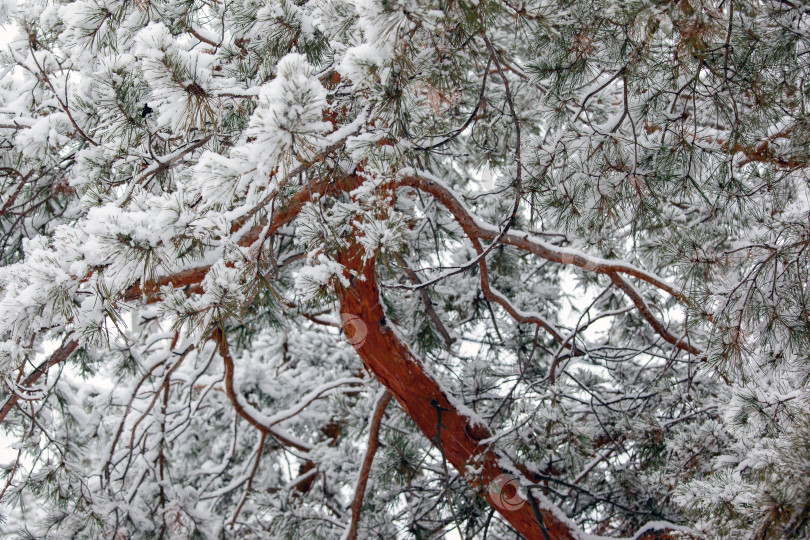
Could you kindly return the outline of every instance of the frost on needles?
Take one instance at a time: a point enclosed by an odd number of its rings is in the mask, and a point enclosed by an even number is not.
[[[0,532],[10,538],[151,538],[498,539],[800,539],[810,537],[810,115],[810,23],[803,3],[783,0],[507,0],[0,0]]]

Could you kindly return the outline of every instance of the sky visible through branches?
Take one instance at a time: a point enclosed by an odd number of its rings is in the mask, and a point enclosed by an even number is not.
[[[810,13],[802,3],[782,0],[0,0],[0,531],[9,538],[245,538],[539,540],[801,539],[810,537],[810,87]]]

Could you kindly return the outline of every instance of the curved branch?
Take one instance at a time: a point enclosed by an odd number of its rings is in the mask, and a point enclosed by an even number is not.
[[[51,355],[48,359],[43,362],[23,381],[22,386],[27,387],[32,385],[54,365],[63,362],[77,349],[79,342],[75,339],[69,338],[65,338],[61,346],[55,351]],[[10,411],[19,400],[21,396],[15,391],[8,399],[0,410],[0,423],[2,423]]]
[[[607,275],[616,285],[628,295],[643,316],[663,339],[677,348],[695,355],[703,354],[700,350],[669,333],[662,323],[657,320],[636,290],[618,274],[630,275],[670,294],[683,302],[687,302],[686,297],[661,278],[625,262],[596,258],[572,249],[561,248],[547,243],[533,235],[525,232],[514,231],[501,236],[500,242],[532,253],[553,262],[573,265],[593,272]],[[407,176],[398,181],[399,186],[413,187],[431,194],[451,212],[480,255],[482,251],[479,243],[480,239],[496,241],[500,235],[497,228],[484,222],[471,213],[449,188],[439,180],[421,174]],[[482,272],[482,287],[490,299],[500,304],[514,318],[520,322],[528,321],[539,324],[552,334],[558,342],[563,341],[548,323],[543,324],[541,319],[529,319],[526,314],[521,314],[504,298],[491,290],[486,281],[485,266],[481,264]]]
[[[542,328],[551,335],[554,340],[566,348],[573,349],[573,347],[564,341],[562,336],[553,324],[538,313],[532,313],[524,312],[515,307],[505,296],[491,287],[488,278],[488,272],[485,259],[479,260],[481,286],[486,298],[499,304],[513,319],[519,323],[523,323],[534,324]],[[482,249],[478,239],[471,238],[476,251],[481,253]]]
[[[685,296],[662,278],[626,262],[605,259],[594,257],[575,249],[564,248],[550,244],[530,233],[513,229],[501,238],[502,243],[527,251],[552,262],[570,265],[601,274],[620,273],[632,276],[668,293],[683,302],[688,302]],[[429,193],[448,209],[468,236],[490,241],[497,238],[499,229],[475,216],[444,182],[428,174],[406,169],[402,178],[394,182],[395,187],[411,187]]]
[[[369,476],[374,457],[379,446],[379,433],[384,413],[393,396],[387,389],[379,399],[373,414],[370,427],[369,440],[365,456],[361,468],[354,497],[351,506],[351,521],[346,534],[343,540],[356,540],[359,521],[366,489]]]
[[[237,392],[234,383],[234,363],[224,334],[221,329],[217,327],[212,333],[212,338],[217,342],[220,354],[223,359],[225,370],[225,382],[226,394],[233,405],[237,413],[251,425],[265,435],[269,434],[283,445],[307,452],[311,449],[308,445],[262,423],[248,410],[253,408],[246,403],[243,396]]]
[[[256,458],[249,476],[247,479],[247,485],[242,497],[235,511],[232,519],[230,525],[234,526],[243,507],[246,502],[249,495],[252,490],[254,479],[258,470],[264,448],[267,435],[267,432],[262,432],[260,436],[260,440],[256,454]]]
[[[45,82],[52,91],[61,108],[66,114],[71,123],[84,140],[88,142],[93,146],[97,147],[99,144],[86,134],[78,124],[73,117],[66,102],[62,100],[49,78],[47,73],[44,68],[37,59],[33,45],[36,41],[36,36],[33,34],[29,34],[29,49],[31,53],[31,57],[34,63],[40,72]],[[65,94],[67,100],[67,78],[66,83]]]
[[[445,342],[446,347],[449,351],[456,339],[451,336],[444,324],[439,317],[434,308],[426,288],[420,288],[419,290],[426,312],[436,328],[441,334]],[[393,254],[399,264],[414,284],[421,285],[422,282],[416,272],[412,270],[405,260],[398,254]]]
[[[276,210],[271,217],[269,223],[263,219],[256,225],[242,233],[237,244],[242,247],[248,247],[261,238],[267,238],[292,221],[301,211],[305,204],[317,196],[344,191],[350,191],[358,186],[362,181],[356,174],[344,179],[320,179],[314,180],[304,187],[283,204],[281,208]],[[137,282],[124,292],[124,300],[136,300],[167,285],[171,285],[177,288],[188,287],[190,293],[202,293],[203,289],[199,285],[211,269],[210,263],[192,268],[186,268],[174,274],[161,277],[151,283],[142,284]],[[248,222],[247,218],[234,222],[231,232],[238,234],[240,229]]]
[[[609,273],[608,275],[612,282],[628,296],[641,314],[658,334],[666,341],[674,346],[678,349],[686,351],[696,356],[704,353],[684,340],[684,338],[678,338],[670,333],[662,323],[657,319],[648,306],[639,292],[626,280],[616,273]]]
[[[109,481],[110,475],[110,468],[115,454],[115,450],[122,434],[128,417],[133,407],[133,405],[141,387],[156,369],[164,364],[168,358],[166,357],[154,362],[152,366],[147,370],[138,382],[134,385],[133,389],[129,394],[129,399],[126,406],[111,444],[108,458],[103,467],[103,473],[102,482],[105,480]]]

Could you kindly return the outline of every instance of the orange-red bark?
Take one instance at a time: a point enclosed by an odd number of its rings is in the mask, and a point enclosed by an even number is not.
[[[529,539],[544,539],[542,525],[546,528],[551,539],[573,539],[577,537],[569,524],[564,522],[548,509],[540,508],[543,525],[538,522],[531,505],[527,503],[511,509],[493,500],[489,489],[494,479],[507,472],[498,463],[501,457],[493,447],[479,442],[492,436],[486,426],[475,424],[453,404],[435,379],[429,375],[422,364],[386,323],[383,310],[379,300],[379,291],[375,276],[373,259],[364,264],[359,249],[353,253],[343,252],[338,260],[349,270],[356,271],[364,279],[353,279],[351,287],[338,289],[342,313],[358,317],[364,323],[365,328],[354,326],[353,331],[366,332],[363,340],[353,339],[356,349],[364,364],[394,395],[402,407],[429,440],[439,445],[438,435],[441,430],[441,448],[448,462],[460,472],[474,488],[478,488],[482,494],[520,534]],[[441,428],[439,428],[439,409],[441,409]]]
[[[580,530],[563,517],[560,510],[539,505],[540,521],[531,504],[505,505],[493,498],[498,492],[491,489],[494,480],[508,471],[501,466],[503,455],[490,445],[481,442],[493,436],[487,427],[476,423],[456,406],[406,345],[386,323],[377,285],[373,258],[363,262],[361,249],[356,243],[338,255],[338,260],[347,270],[362,278],[352,277],[350,287],[337,289],[342,313],[362,322],[365,328],[359,328],[354,323],[352,330],[364,332],[363,339],[349,336],[365,366],[393,395],[426,437],[441,449],[448,462],[521,534],[529,540],[540,539],[561,540],[581,538]],[[356,175],[342,181],[318,181],[294,195],[288,203],[271,217],[268,236],[293,219],[314,193],[322,194],[334,191],[348,191],[360,183]],[[126,292],[125,298],[133,301],[144,293],[170,283],[175,287],[189,287],[189,292],[200,292],[199,284],[208,272],[208,265],[183,271],[147,286],[145,291],[137,284]],[[453,201],[443,200],[460,221],[461,226],[471,237],[492,240],[491,231],[480,229],[472,218],[453,206]],[[667,528],[654,528],[639,535],[638,540],[665,540],[674,538],[674,530]],[[247,232],[238,243],[243,246],[252,245],[262,234],[265,224],[259,224]],[[442,193],[429,183],[410,178],[400,182],[441,197]],[[521,244],[525,239],[509,236],[506,242],[529,251],[537,250]],[[517,470],[522,471],[528,483],[535,483],[530,473],[516,463]],[[541,253],[550,260],[556,260],[554,254]]]

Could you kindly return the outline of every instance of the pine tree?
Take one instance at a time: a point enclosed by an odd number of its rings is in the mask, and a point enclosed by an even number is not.
[[[544,539],[807,538],[810,534],[810,209],[810,12],[803,3],[783,0],[232,0],[0,0],[0,22],[10,37],[0,59],[0,421],[11,459],[2,469],[0,504],[3,534],[24,538],[513,538]]]

